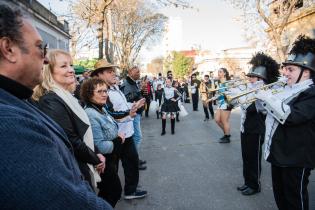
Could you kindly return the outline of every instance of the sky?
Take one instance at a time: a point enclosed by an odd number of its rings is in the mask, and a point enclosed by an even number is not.
[[[169,17],[181,17],[183,24],[183,30],[184,34],[183,41],[184,47],[189,49],[191,47],[200,45],[202,49],[223,49],[243,46],[247,44],[243,42],[242,33],[242,29],[240,24],[235,21],[235,19],[240,13],[223,0],[192,0],[192,5],[196,8],[191,10],[187,9],[184,10],[171,7],[162,10],[162,13]]]
[[[203,50],[217,51],[229,48],[248,46],[243,37],[243,31],[240,23],[236,22],[237,16],[241,13],[233,8],[224,0],[190,0],[191,4],[195,9],[183,9],[171,7],[165,8],[159,11],[169,17],[179,17],[182,21],[182,32],[183,30],[182,48],[188,50],[195,48],[200,48]],[[40,2],[54,13],[58,15],[66,13],[68,8],[65,0],[62,1],[58,0],[37,0]],[[143,49],[141,58],[142,58],[146,64],[148,62],[155,57],[163,55],[163,50],[160,43],[156,43],[156,45]]]

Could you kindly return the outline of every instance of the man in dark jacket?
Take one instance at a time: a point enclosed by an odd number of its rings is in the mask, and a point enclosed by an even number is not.
[[[193,111],[198,111],[199,94],[199,90],[200,84],[201,82],[196,78],[196,74],[192,74],[191,77],[191,91],[193,107]]]
[[[46,52],[41,37],[29,21],[22,16],[20,11],[0,3],[0,111],[0,180],[1,192],[0,201],[2,209],[112,209],[105,201],[97,196],[83,179],[74,157],[71,145],[62,129],[48,117],[27,101],[32,94],[32,89],[42,81],[41,74]]]
[[[141,94],[141,92],[136,82],[136,81],[140,79],[140,69],[136,66],[128,70],[128,75],[121,86],[120,89],[124,94],[126,98],[129,103],[132,103],[139,100],[143,98]],[[137,114],[134,119],[133,123],[134,127],[134,130],[133,139],[139,155],[139,148],[142,141],[141,120],[141,115],[144,109],[142,106],[141,108],[137,110]],[[143,165],[147,162],[139,159],[139,170],[145,170],[147,166]]]
[[[265,91],[260,91],[256,96],[256,98],[263,100],[263,105],[267,111],[265,141],[265,159],[271,163],[272,167],[272,179],[274,195],[277,205],[280,210],[291,209],[289,210],[309,209],[307,185],[309,181],[308,179],[311,171],[315,166],[315,131],[314,127],[315,121],[315,89],[314,85],[315,75],[315,39],[310,39],[301,35],[294,44],[286,62],[283,63],[284,67],[284,74],[287,79],[287,85],[279,92],[273,94]]]

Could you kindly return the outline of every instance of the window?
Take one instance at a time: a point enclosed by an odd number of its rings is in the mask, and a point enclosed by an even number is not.
[[[295,5],[295,9],[297,9],[303,7],[303,0],[298,0],[296,4]]]

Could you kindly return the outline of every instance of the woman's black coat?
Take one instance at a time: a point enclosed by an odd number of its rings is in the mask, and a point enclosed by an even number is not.
[[[39,103],[39,108],[45,113],[49,116],[63,128],[73,147],[74,155],[77,161],[81,171],[85,179],[91,183],[91,178],[87,164],[88,163],[94,165],[100,164],[100,160],[96,154],[97,152],[97,147],[94,153],[83,141],[83,138],[85,133],[89,126],[83,122],[69,107],[58,95],[53,92],[50,92],[40,98]]]

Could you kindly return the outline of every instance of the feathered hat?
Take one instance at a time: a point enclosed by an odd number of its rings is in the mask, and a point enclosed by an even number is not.
[[[249,63],[253,66],[252,67],[249,71],[247,75],[248,76],[253,76],[261,78],[268,84],[277,81],[280,74],[279,71],[279,65],[274,59],[267,55],[261,52],[257,52],[252,58]]]
[[[283,64],[284,66],[289,65],[294,65],[314,71],[315,71],[315,39],[312,39],[304,35],[300,35],[297,39],[293,44],[293,46],[289,54],[287,59]]]

